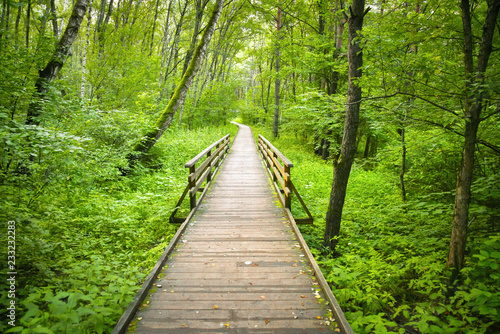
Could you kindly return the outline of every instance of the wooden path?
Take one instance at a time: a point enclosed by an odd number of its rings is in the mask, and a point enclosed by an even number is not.
[[[198,210],[189,223],[174,252],[167,262],[153,289],[146,307],[137,313],[136,333],[207,333],[218,332],[241,333],[320,333],[330,331],[328,309],[324,302],[324,293],[311,274],[310,265],[275,194],[257,151],[250,128],[246,126],[241,126],[232,148],[212,186]]]

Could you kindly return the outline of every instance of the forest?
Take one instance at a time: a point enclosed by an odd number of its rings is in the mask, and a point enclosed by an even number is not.
[[[314,217],[314,225],[302,225],[300,229],[355,333],[500,333],[500,1],[496,0],[349,0],[20,0],[2,0],[0,23],[0,213],[2,261],[0,333],[110,333],[179,226],[168,221],[187,182],[184,163],[229,132],[233,139],[238,130],[231,120],[251,126],[255,136],[262,134],[293,162],[293,181]],[[303,214],[293,199],[294,214]]]

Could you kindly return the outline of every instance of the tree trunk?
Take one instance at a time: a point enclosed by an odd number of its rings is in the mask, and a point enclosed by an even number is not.
[[[160,92],[158,102],[162,100],[161,99],[163,94],[163,76],[164,70],[168,72],[168,65],[166,70],[165,67],[165,61],[167,48],[170,43],[169,26],[171,14],[172,14],[173,0],[170,0],[168,5],[167,14],[166,20],[164,28],[162,41],[161,60],[160,65],[159,84]]]
[[[106,4],[106,0],[101,0],[100,8],[99,13],[96,24],[96,31],[97,35],[98,36],[94,35],[94,43],[96,40],[96,36],[100,41],[101,35],[102,27],[104,20],[105,10]]]
[[[22,7],[20,6],[19,5],[18,10],[15,23],[15,49],[18,50],[19,42],[19,26],[21,18],[22,11]]]
[[[39,71],[39,75],[35,85],[35,88],[37,96],[33,99],[28,108],[27,120],[26,124],[37,125],[40,123],[39,116],[41,116],[41,101],[45,96],[48,90],[48,86],[56,77],[60,70],[63,66],[70,52],[71,47],[78,34],[80,26],[87,9],[90,0],[76,0],[72,13],[67,26],[61,38],[51,59],[45,67],[44,69]]]
[[[277,35],[276,58],[276,68],[275,91],[275,109],[273,127],[273,134],[275,138],[278,137],[279,113],[280,91],[280,81],[279,77],[280,61],[280,47],[279,42],[280,38],[281,18],[281,10],[282,9],[278,8],[277,21]]]
[[[154,43],[154,39],[156,24],[158,17],[158,12],[159,4],[160,0],[157,0],[156,2],[154,19],[153,24],[151,36],[151,41],[150,46],[149,57],[151,57]]]
[[[465,125],[464,140],[461,164],[458,171],[451,240],[447,266],[453,270],[452,280],[457,277],[459,271],[463,268],[467,235],[469,207],[471,197],[470,192],[474,166],[474,155],[478,129],[481,121],[480,115],[483,108],[483,101],[487,94],[483,89],[484,81],[484,76],[492,49],[492,43],[495,26],[500,7],[500,2],[496,0],[489,0],[487,13],[483,29],[483,33],[478,55],[476,68],[474,72],[473,52],[474,48],[471,21],[470,5],[468,0],[461,0],[461,6],[464,41],[464,51],[465,77],[466,81],[464,111]]]
[[[82,79],[80,91],[80,97],[82,100],[85,98],[86,82],[87,60],[88,51],[90,44],[90,32],[91,24],[92,12],[92,8],[90,4],[87,17],[86,37],[85,46],[85,47],[83,51],[82,64]]]
[[[182,74],[184,75],[190,62],[195,48],[198,35],[202,20],[205,7],[207,3],[207,1],[198,0],[196,0],[196,8],[195,23],[193,32],[190,46],[186,54],[185,61],[184,60],[183,70]]]
[[[28,0],[28,4],[26,16],[26,34],[25,41],[26,49],[30,48],[29,47],[30,28],[30,23],[31,5],[31,0]]]
[[[400,182],[402,201],[406,203],[406,195],[405,182],[404,178],[406,170],[406,154],[407,152],[405,138],[405,129],[406,115],[407,111],[405,109],[405,118],[402,120],[400,132],[401,140],[402,151],[400,177]]]
[[[5,17],[7,5],[7,0],[3,0],[2,8],[2,12],[0,22],[0,52],[2,48],[3,33]]]
[[[154,145],[171,123],[179,106],[183,104],[187,92],[192,81],[202,64],[205,52],[216,26],[223,7],[224,0],[217,0],[214,10],[207,25],[207,27],[197,47],[194,52],[192,59],[181,81],[178,85],[166,108],[162,113],[150,131],[147,132],[142,140],[134,146],[132,153],[128,155],[129,167],[133,167],[136,160],[140,160]]]
[[[334,251],[337,244],[340,231],[342,213],[350,171],[353,162],[356,149],[356,135],[359,122],[359,112],[362,92],[356,80],[362,76],[362,67],[363,61],[360,43],[357,37],[362,28],[363,22],[365,0],[353,0],[350,10],[350,15],[348,19],[348,28],[349,32],[348,45],[349,80],[346,113],[345,118],[344,131],[340,156],[334,160],[334,174],[332,187],[329,204],[326,215],[326,224],[323,245]]]
[[[50,9],[52,18],[51,18],[53,26],[53,32],[55,37],[58,38],[59,38],[59,31],[57,21],[57,16],[56,9],[55,0],[50,0]]]
[[[366,142],[363,156],[365,159],[368,158],[369,154],[370,145],[371,137],[372,137],[369,133],[366,138]]]
[[[64,21],[65,21],[64,17],[62,17],[59,24],[58,31],[61,32],[64,25]],[[63,8],[62,12],[65,13],[67,8],[68,2],[68,0],[64,0],[63,3]]]

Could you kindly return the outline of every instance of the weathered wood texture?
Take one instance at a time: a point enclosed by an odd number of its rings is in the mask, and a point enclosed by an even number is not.
[[[146,306],[136,315],[138,319],[136,333],[202,333],[219,332],[242,333],[316,333],[333,330],[327,325],[329,309],[324,303],[325,295],[316,281],[306,256],[294,233],[291,225],[272,188],[256,149],[250,128],[241,126],[232,148],[212,186],[189,223],[175,250],[166,263],[163,272],[157,279]]]
[[[292,196],[294,193],[308,216],[309,218],[295,219],[295,222],[301,224],[313,224],[313,217],[294,185],[291,179],[291,168],[293,165],[288,159],[265,138],[261,134],[258,137],[258,149],[265,164],[267,171],[271,177],[275,189],[281,202],[285,208],[291,210],[292,208]]]

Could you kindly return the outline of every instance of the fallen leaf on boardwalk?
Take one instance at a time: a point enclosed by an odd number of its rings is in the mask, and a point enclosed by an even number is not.
[[[269,318],[265,318],[267,319],[265,321],[266,325],[270,322]]]
[[[308,296],[304,295],[299,296],[302,298],[308,298],[306,297]]]
[[[315,318],[319,320],[323,318],[321,316],[317,316],[317,317]]]
[[[260,265],[258,263],[254,263],[250,265],[253,267],[256,267]]]
[[[260,296],[261,299],[265,300],[267,298],[264,296]]]
[[[160,284],[155,285],[159,288],[161,288],[163,286]]]
[[[341,331],[340,328],[336,328],[335,330],[336,332],[340,332]]]
[[[174,290],[171,290],[170,293],[174,293]]]
[[[228,323],[223,325],[226,327],[229,327],[231,325]]]
[[[297,264],[296,263],[291,266],[293,267],[297,267]]]
[[[141,321],[142,319],[142,317],[138,317],[138,321]]]
[[[298,319],[298,316],[294,316],[294,319]]]
[[[216,304],[215,306],[214,304],[213,309],[218,309],[219,308]]]
[[[250,282],[249,285],[253,285],[254,284]]]
[[[316,300],[317,299],[320,299],[322,297],[319,295],[315,295]]]

